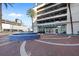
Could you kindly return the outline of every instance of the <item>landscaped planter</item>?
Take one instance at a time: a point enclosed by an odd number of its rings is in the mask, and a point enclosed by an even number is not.
[[[41,36],[36,33],[15,33],[17,34],[13,34],[8,36],[9,40],[14,41],[19,41],[30,40],[39,39],[40,37]]]

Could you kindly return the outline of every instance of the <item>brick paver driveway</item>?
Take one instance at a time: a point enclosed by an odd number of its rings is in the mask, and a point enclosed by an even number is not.
[[[79,36],[76,37],[74,36],[73,37],[63,37],[63,36],[59,36],[59,37],[58,36],[57,37],[54,36],[54,37],[53,36],[50,36],[48,35],[49,37],[46,36],[46,38],[43,37],[43,39],[41,38],[39,40],[41,41],[44,41],[44,42],[39,42],[39,41],[33,40],[33,41],[28,41],[26,42],[26,52],[28,52],[29,51],[29,53],[31,53],[31,56],[79,56]],[[59,43],[61,43],[61,44],[70,44],[70,46],[69,45],[66,46],[66,45],[65,46],[64,45],[55,45]],[[44,43],[44,42],[48,42],[53,44]],[[74,46],[74,45],[71,45],[71,44],[78,44]],[[61,39],[58,39],[58,38],[61,38]],[[51,37],[52,39],[49,38]],[[49,39],[47,39],[48,37]],[[56,43],[56,44],[53,43]],[[62,37],[63,37],[63,38]],[[55,38],[55,39],[54,38]],[[56,39],[57,38],[57,39]],[[65,38],[65,39],[64,39]]]
[[[2,40],[5,38],[2,39],[2,36],[0,40],[1,41],[0,44],[0,56],[20,56],[21,55],[20,50],[22,53],[22,54],[26,54],[24,53],[23,52],[25,52],[31,56],[79,56],[79,36],[75,36],[71,37],[69,36],[65,36],[59,35],[61,36],[55,35],[41,35],[41,38],[37,40],[30,40],[26,41],[25,46],[24,48],[23,45],[25,44],[22,45],[22,42],[14,42]],[[20,49],[21,45],[23,48],[23,50],[26,50],[22,52],[22,48],[21,49],[21,50]],[[2,44],[3,41],[3,43],[4,43],[6,44]]]
[[[0,36],[0,56],[20,56],[20,46],[22,42],[15,42],[9,41],[5,38],[5,34],[4,36]]]
[[[14,42],[8,44],[7,45],[1,46],[0,47],[0,56],[20,56],[20,43]]]

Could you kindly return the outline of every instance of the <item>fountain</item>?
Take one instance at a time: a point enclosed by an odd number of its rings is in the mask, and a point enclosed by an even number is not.
[[[10,41],[19,41],[30,40],[39,39],[40,37],[41,36],[37,33],[29,32],[24,32],[20,33],[17,33],[9,35],[8,37]]]

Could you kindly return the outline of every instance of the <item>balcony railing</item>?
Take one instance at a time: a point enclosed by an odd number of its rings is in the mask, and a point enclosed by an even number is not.
[[[47,23],[59,21],[66,21],[67,20],[67,16],[62,16],[64,17],[53,18],[45,20],[37,21],[38,24]]]
[[[56,12],[55,12],[48,14],[38,17],[37,18],[38,20],[41,19],[49,17],[53,16],[51,17],[63,14],[66,14],[67,13],[67,9],[64,9]]]
[[[44,11],[37,12],[38,16],[40,14],[46,13],[50,11],[54,11],[55,10],[63,7],[67,7],[67,4],[65,3],[60,3],[62,4],[58,4],[47,9],[42,10]]]
[[[38,12],[39,10],[50,6],[55,4],[57,3],[47,3],[46,5],[37,9]]]
[[[61,8],[60,8],[56,10],[45,13],[37,15],[37,17],[49,14],[55,12],[65,9],[67,9],[67,7],[63,7]]]

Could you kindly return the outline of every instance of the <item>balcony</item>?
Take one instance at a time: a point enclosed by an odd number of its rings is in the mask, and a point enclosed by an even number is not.
[[[63,14],[66,14],[67,13],[67,9],[64,9],[53,13],[47,14],[36,18],[39,19],[37,20],[49,17],[55,16]]]
[[[56,10],[45,13],[37,15],[37,17],[38,17],[49,14],[55,12],[65,9],[67,9],[67,7],[64,7],[60,8]]]
[[[38,12],[39,10],[50,6],[55,4],[57,3],[45,3],[47,4],[37,9]]]
[[[62,16],[64,17],[53,18],[45,20],[37,21],[38,24],[47,23],[49,23],[59,21],[59,22],[62,21],[66,21],[67,20],[67,16]]]
[[[65,3],[60,3],[62,4],[57,4],[53,6],[50,6],[50,8],[45,9],[39,12],[36,13],[39,15],[45,13],[56,10],[57,9],[64,7],[67,7],[67,4]]]

